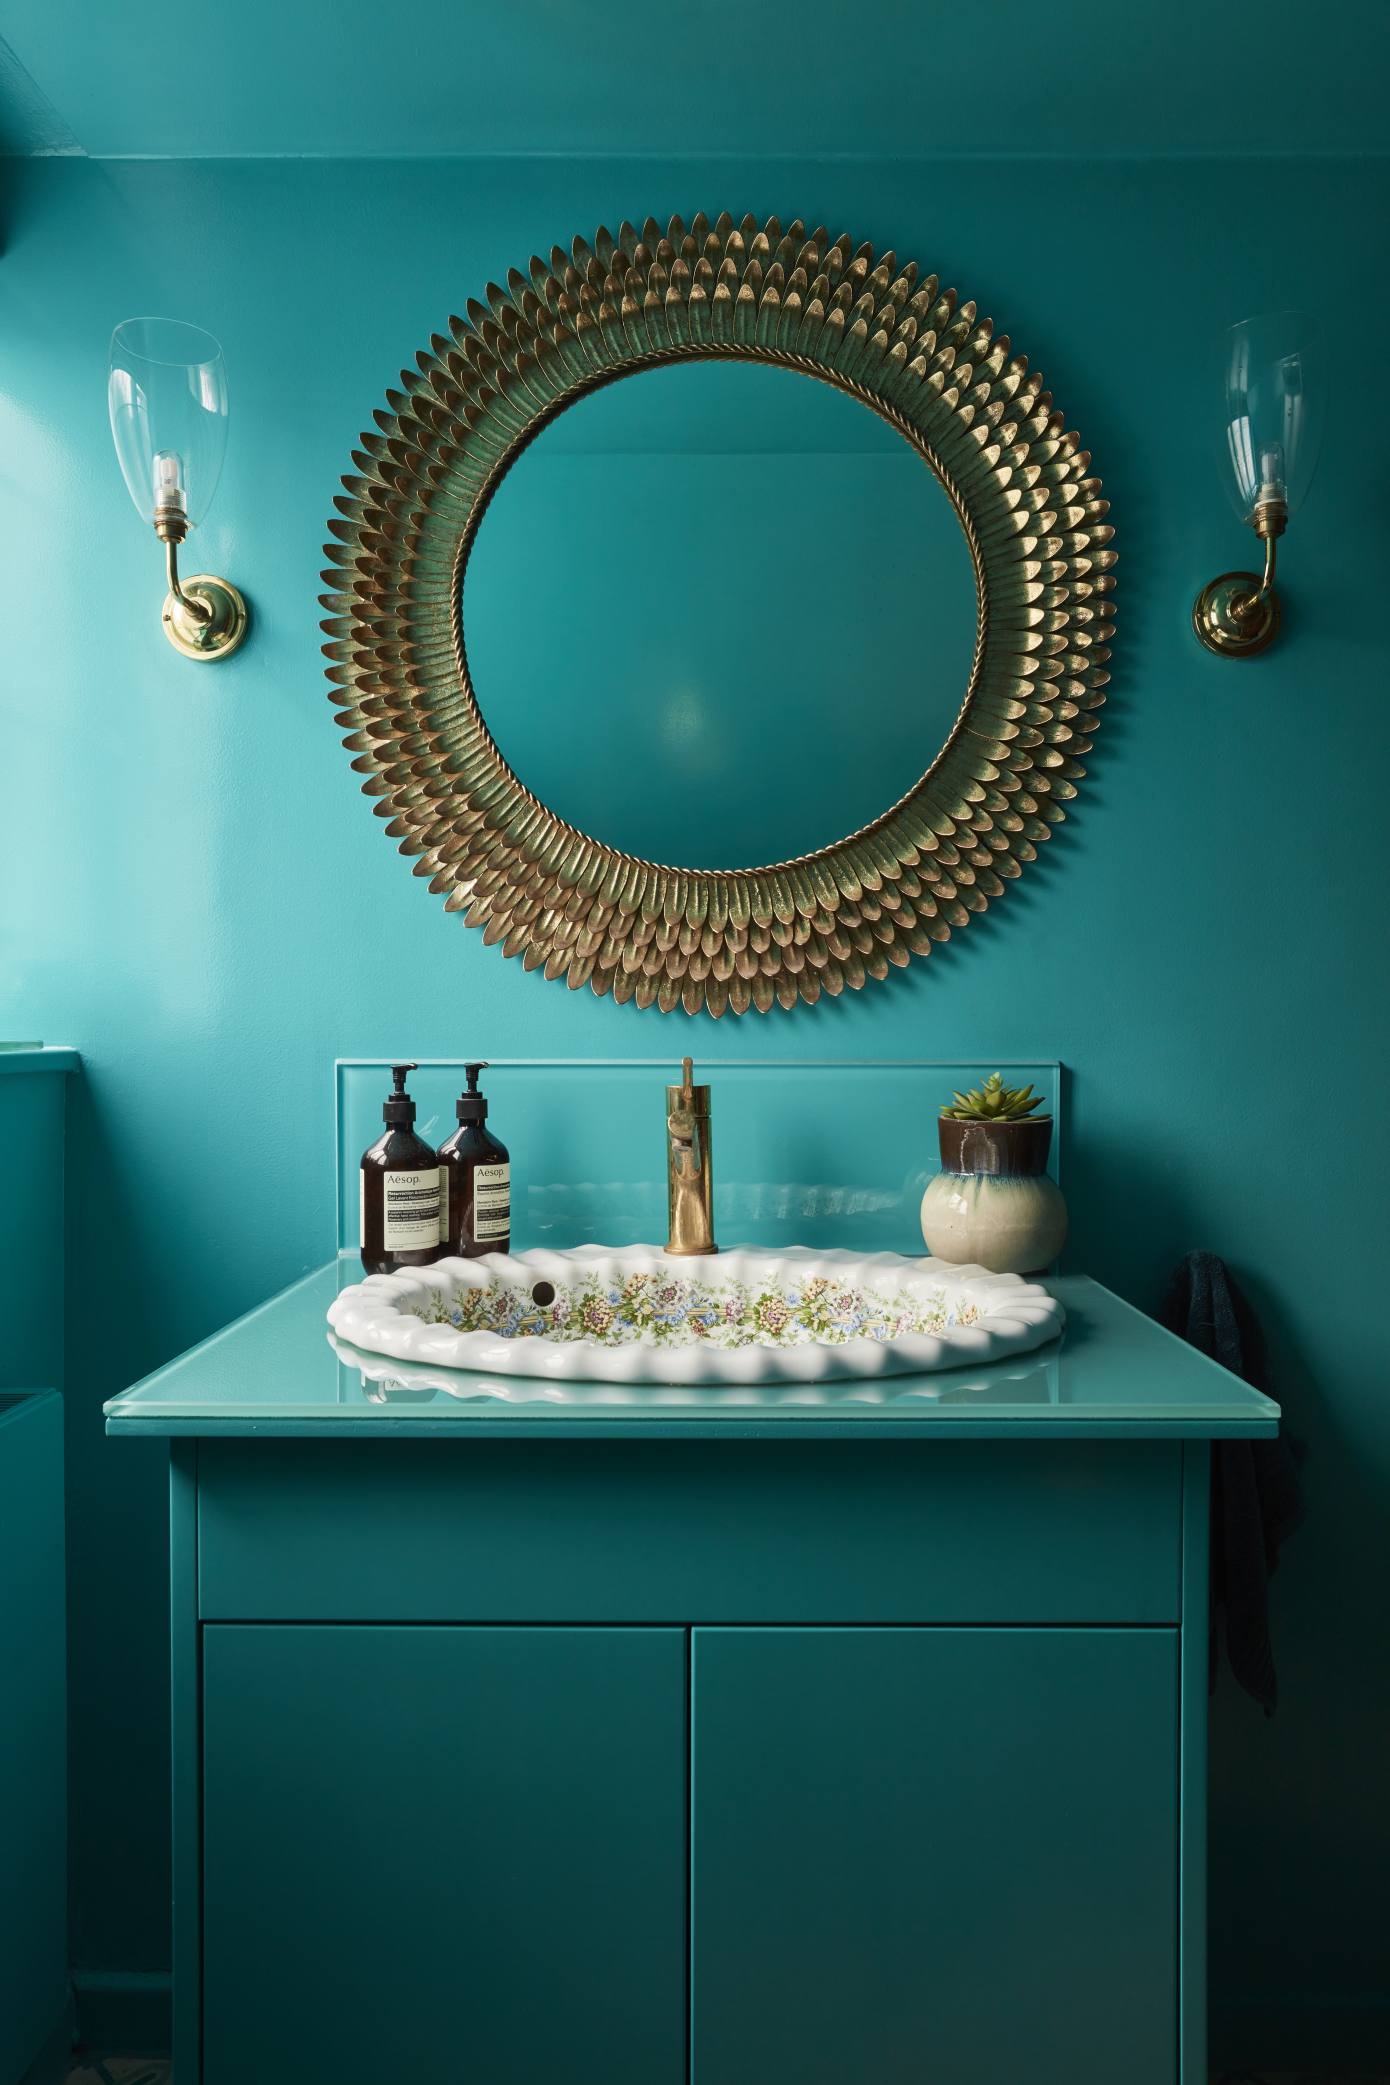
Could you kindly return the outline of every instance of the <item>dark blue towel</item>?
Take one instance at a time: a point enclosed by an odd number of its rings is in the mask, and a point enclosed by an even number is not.
[[[1236,1681],[1272,1715],[1277,1701],[1277,1680],[1269,1627],[1268,1578],[1276,1567],[1282,1543],[1296,1531],[1303,1514],[1297,1459],[1283,1428],[1276,1439],[1213,1442],[1211,1516],[1211,1674],[1215,1681],[1219,1629],[1223,1629],[1227,1658]],[[1167,1327],[1255,1387],[1268,1392],[1264,1339],[1254,1313],[1219,1256],[1194,1250],[1175,1269],[1162,1317]]]

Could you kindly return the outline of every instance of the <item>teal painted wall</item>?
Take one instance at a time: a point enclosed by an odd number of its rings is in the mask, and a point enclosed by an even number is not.
[[[1376,1654],[1390,1455],[1381,1259],[1388,1130],[1378,1080],[1390,1005],[1384,956],[1384,783],[1390,750],[1383,627],[1372,615],[1388,553],[1376,361],[1390,309],[1375,233],[1390,200],[1384,163],[633,163],[550,160],[438,164],[42,162],[7,168],[0,284],[0,459],[6,605],[3,1028],[79,1044],[88,1075],[74,1100],[69,1375],[75,1961],[90,1971],[158,1970],[166,1961],[164,1466],[158,1450],[101,1437],[100,1400],[325,1256],[332,1242],[331,1059],[340,1054],[728,1053],[1062,1057],[1071,1067],[1073,1264],[1151,1305],[1176,1254],[1200,1242],[1232,1258],[1271,1328],[1281,1392],[1310,1447],[1311,1524],[1290,1551],[1274,1597],[1285,1704],[1272,1725],[1225,1687],[1217,1704],[1213,1792],[1213,1966],[1218,2043],[1242,2057],[1296,2061],[1294,2016],[1348,2060],[1384,2056],[1383,1877],[1390,1858],[1390,1671]],[[324,519],[351,442],[403,360],[489,276],[599,219],[725,207],[819,218],[921,258],[975,297],[1041,366],[1096,456],[1120,528],[1122,594],[1113,704],[1075,821],[1002,904],[941,954],[857,998],[711,1030],[567,992],[487,950],[413,880],[359,797],[323,696],[316,600]],[[1234,317],[1296,299],[1325,307],[1338,349],[1322,477],[1288,543],[1288,637],[1264,662],[1241,668],[1202,655],[1186,626],[1198,582],[1246,555],[1210,458],[1209,337]],[[130,510],[108,442],[102,385],[110,325],[139,310],[190,316],[223,338],[233,385],[233,439],[201,559],[247,588],[258,622],[244,654],[217,670],[182,664],[160,637],[158,560]]]

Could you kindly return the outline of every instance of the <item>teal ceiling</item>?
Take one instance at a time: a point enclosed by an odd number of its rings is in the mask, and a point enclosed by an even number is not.
[[[940,0],[729,0],[492,0],[224,0],[218,9],[173,9],[143,0],[7,0],[4,17],[13,63],[0,63],[0,140],[10,152],[84,151],[94,156],[429,156],[503,154],[770,154],[916,157],[1376,153],[1387,150],[1390,12],[1385,0],[1351,0],[1316,8],[1307,0],[1119,0],[989,0],[984,7]]]

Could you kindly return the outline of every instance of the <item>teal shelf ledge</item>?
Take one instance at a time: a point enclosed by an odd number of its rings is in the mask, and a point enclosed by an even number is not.
[[[0,1075],[47,1073],[71,1073],[80,1070],[82,1061],[79,1051],[69,1046],[47,1045],[7,1045],[0,1041]]]

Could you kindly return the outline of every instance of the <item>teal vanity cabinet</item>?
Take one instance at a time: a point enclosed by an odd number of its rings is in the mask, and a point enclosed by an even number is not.
[[[437,2077],[469,2085],[1018,2085],[1198,2085],[1204,2078],[1204,1801],[1209,1441],[1275,1431],[1278,1409],[1087,1280],[1059,1280],[1069,1324],[1061,1344],[985,1371],[769,1391],[648,1393],[441,1375],[435,1387],[369,1380],[327,1347],[322,1313],[353,1260],[320,1272],[107,1407],[109,1431],[171,1437],[177,2085],[371,2085]]]

